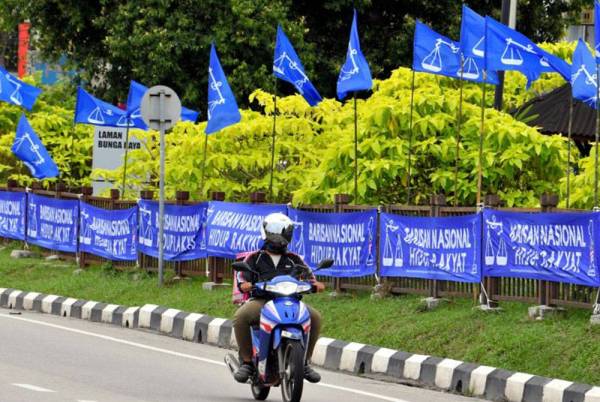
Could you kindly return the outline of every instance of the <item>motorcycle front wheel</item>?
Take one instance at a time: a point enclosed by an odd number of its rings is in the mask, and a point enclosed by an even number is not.
[[[296,341],[288,341],[285,347],[283,364],[284,362],[284,377],[281,384],[282,390],[282,396],[283,402],[300,402],[303,390],[304,370],[304,349],[300,342]]]
[[[266,387],[258,385],[251,385],[251,388],[252,394],[255,400],[261,400],[261,401],[265,400],[268,396],[270,391],[270,387]]]

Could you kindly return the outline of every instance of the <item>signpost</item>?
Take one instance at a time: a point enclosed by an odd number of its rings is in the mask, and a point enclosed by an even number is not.
[[[144,95],[141,102],[141,114],[144,121],[150,129],[160,131],[160,166],[159,189],[159,215],[158,222],[159,226],[158,249],[159,253],[158,264],[158,283],[160,287],[163,283],[164,273],[163,267],[164,261],[164,206],[165,196],[164,191],[165,169],[165,131],[171,128],[179,121],[181,113],[181,103],[179,98],[175,92],[169,87],[158,85],[150,88]]]

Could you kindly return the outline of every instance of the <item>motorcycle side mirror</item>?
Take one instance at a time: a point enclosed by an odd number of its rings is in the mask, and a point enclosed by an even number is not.
[[[237,261],[232,264],[232,268],[236,271],[241,272],[254,272],[248,264],[244,261]]]
[[[329,268],[334,264],[334,260],[332,259],[323,259],[318,265],[316,269],[317,270],[319,270]]]

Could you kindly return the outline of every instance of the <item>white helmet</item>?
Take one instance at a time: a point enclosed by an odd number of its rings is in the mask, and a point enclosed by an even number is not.
[[[263,240],[271,247],[277,249],[283,249],[291,242],[293,233],[294,225],[293,221],[287,216],[281,213],[273,213],[268,215],[267,215],[263,221],[261,228],[261,235]]]

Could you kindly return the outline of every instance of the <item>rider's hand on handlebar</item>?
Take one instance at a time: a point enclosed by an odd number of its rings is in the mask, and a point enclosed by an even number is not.
[[[245,293],[250,292],[253,288],[253,284],[249,282],[245,282],[240,284],[240,290]]]
[[[315,293],[317,293],[321,292],[325,290],[325,286],[322,282],[316,281],[312,283]]]

